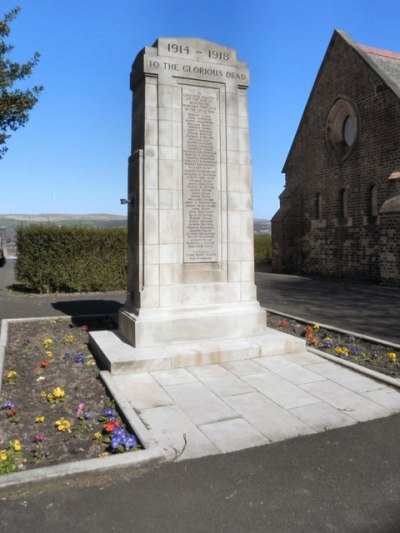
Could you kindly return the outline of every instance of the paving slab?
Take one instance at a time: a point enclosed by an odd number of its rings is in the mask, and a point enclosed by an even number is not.
[[[260,358],[259,364],[263,366],[292,383],[297,385],[311,382],[324,380],[325,378],[312,370],[305,368],[298,364],[278,356],[268,357]]]
[[[279,406],[264,395],[259,392],[254,391],[253,393],[229,397],[225,399],[230,406],[242,417],[272,442],[276,442],[282,440],[296,437],[300,435],[314,434],[315,430],[288,411]]]
[[[308,369],[345,387],[355,392],[363,393],[368,391],[381,389],[385,386],[382,383],[368,377],[364,376],[357,372],[339,365],[333,362],[320,362],[316,364],[312,364],[307,367]]]
[[[343,386],[328,380],[324,381],[301,385],[302,389],[308,392],[321,400],[350,415],[358,421],[366,421],[375,418],[389,416],[390,410],[354,392]]]
[[[258,364],[258,357],[257,359],[229,362],[223,364],[224,368],[233,374],[237,376],[242,376],[259,373],[265,371],[264,367]]]
[[[201,380],[206,386],[216,394],[222,398],[227,396],[238,395],[248,393],[254,390],[249,384],[237,377],[231,374],[218,377],[210,378],[205,378]]]
[[[229,420],[218,422],[199,426],[201,429],[207,436],[217,447],[220,451],[224,453],[236,451],[256,446],[260,446],[266,444],[270,441],[256,430],[246,421],[240,418]]]
[[[143,409],[140,414],[140,417],[149,431],[156,437],[174,432],[183,434],[194,429],[196,426],[192,421],[183,411],[180,407],[174,404],[174,405],[161,406],[153,408]]]
[[[162,386],[174,385],[178,384],[195,382],[198,380],[189,372],[183,368],[178,368],[180,369],[175,369],[163,371],[158,371],[150,373],[158,382]]]
[[[398,390],[393,389],[389,387],[380,388],[380,389],[362,393],[362,395],[372,401],[388,409],[392,412],[396,412],[400,411],[400,394]]]
[[[128,374],[120,375],[116,381],[129,402],[135,410],[172,404],[173,400],[168,395],[165,390],[159,384],[149,373],[137,373],[133,374]]]
[[[310,427],[312,427],[316,432],[320,432],[336,428],[343,427],[355,424],[357,421],[355,418],[351,417],[351,413],[346,413],[324,402],[321,402],[307,406],[295,408],[289,412],[301,420]]]
[[[282,358],[287,361],[291,361],[299,365],[306,365],[315,363],[319,363],[321,362],[321,358],[319,356],[312,353],[306,351],[302,351],[302,352],[290,354],[286,354],[282,355]]]
[[[282,407],[286,409],[312,404],[317,402],[319,399],[311,394],[270,371],[262,373],[263,374],[243,376],[243,379],[257,390],[275,402]]]
[[[189,367],[188,370],[190,372],[199,379],[211,378],[225,376],[230,373],[224,368],[224,365],[214,364],[213,365],[209,365],[194,367]]]
[[[224,402],[216,395],[211,391],[202,383],[196,383],[184,384],[164,387],[168,394],[174,401],[188,416],[196,425],[200,425],[214,422],[230,418],[236,418],[237,414]]]

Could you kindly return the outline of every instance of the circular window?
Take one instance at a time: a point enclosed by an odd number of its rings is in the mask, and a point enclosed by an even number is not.
[[[325,137],[327,148],[336,158],[343,159],[347,157],[354,146],[358,136],[358,114],[354,105],[347,99],[343,98],[339,98],[331,108],[328,114],[325,131]]]

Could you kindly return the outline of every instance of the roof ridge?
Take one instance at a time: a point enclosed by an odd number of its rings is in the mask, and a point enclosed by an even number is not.
[[[378,55],[384,57],[386,57],[392,59],[396,59],[400,60],[400,53],[398,53],[381,49],[364,45],[358,44],[359,48],[363,51],[369,54]]]

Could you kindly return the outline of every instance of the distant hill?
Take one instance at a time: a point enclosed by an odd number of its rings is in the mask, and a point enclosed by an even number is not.
[[[271,233],[271,221],[264,219],[254,219],[254,232],[257,233]]]
[[[1,233],[5,233],[5,238],[7,249],[7,254],[12,257],[16,252],[16,245],[15,240],[17,227],[22,225],[39,224],[55,224],[59,226],[80,226],[103,227],[127,226],[127,216],[100,214],[77,215],[63,214],[40,214],[36,215],[14,214],[5,214],[0,216],[0,229],[5,228]]]
[[[5,221],[12,221],[32,223],[39,223],[72,222],[70,221],[79,222],[91,222],[106,221],[110,222],[127,220],[126,216],[103,214],[71,215],[73,214],[39,214],[35,215],[17,214],[0,214],[0,225]]]

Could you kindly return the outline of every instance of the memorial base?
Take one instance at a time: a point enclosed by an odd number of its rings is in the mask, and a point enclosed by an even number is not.
[[[133,310],[123,309],[119,315],[119,333],[133,346],[138,348],[175,343],[206,341],[216,339],[230,339],[250,337],[260,335],[264,331],[266,322],[266,311],[260,307],[259,303],[255,301],[246,303],[233,303],[229,305],[212,305],[180,308],[148,309]]]
[[[90,332],[89,337],[90,347],[103,366],[114,375],[127,373],[146,372],[193,366],[200,366],[265,356],[305,351],[305,340],[272,329],[264,326],[262,334],[253,337],[229,339],[219,339],[186,343],[177,343],[148,347],[136,348],[131,345],[116,331],[104,331]]]

